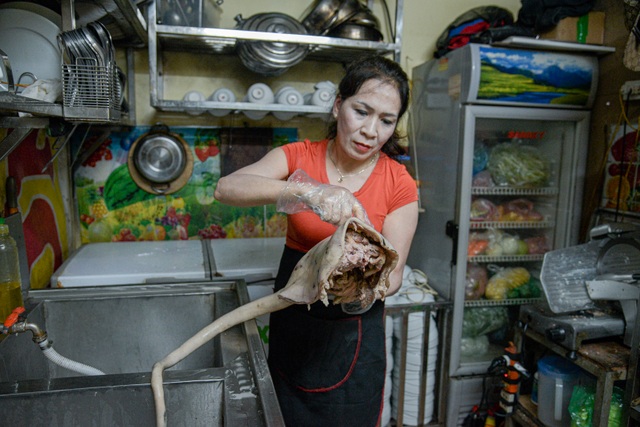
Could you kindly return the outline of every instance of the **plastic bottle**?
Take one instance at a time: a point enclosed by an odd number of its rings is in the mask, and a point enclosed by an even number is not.
[[[21,281],[19,263],[19,256],[17,246],[15,240],[10,236],[8,227],[5,223],[4,218],[0,218],[0,318],[2,323],[6,318],[16,307],[23,306],[23,301],[21,289]]]

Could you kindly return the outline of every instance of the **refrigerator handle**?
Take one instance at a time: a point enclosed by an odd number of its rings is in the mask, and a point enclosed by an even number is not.
[[[450,265],[452,266],[456,265],[457,251],[458,242],[459,226],[453,220],[449,220],[446,224],[445,234],[453,240],[453,244]]]

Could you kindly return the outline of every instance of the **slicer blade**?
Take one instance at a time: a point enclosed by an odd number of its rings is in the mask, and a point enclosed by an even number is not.
[[[592,241],[588,243],[552,251],[545,253],[540,276],[542,288],[551,311],[557,314],[562,313],[567,313],[595,308],[596,306],[589,296],[586,287],[586,280],[592,280],[596,275],[596,268],[601,242],[597,241]]]

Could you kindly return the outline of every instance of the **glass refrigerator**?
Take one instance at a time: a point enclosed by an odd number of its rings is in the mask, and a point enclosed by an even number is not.
[[[449,385],[447,418],[451,425],[464,417],[474,404],[479,404],[483,386],[482,379],[494,359],[502,356],[513,335],[519,305],[536,301],[540,297],[539,274],[545,252],[578,243],[589,125],[589,111],[594,99],[597,81],[597,57],[583,54],[471,44],[413,68],[412,72],[413,96],[410,114],[410,152],[419,186],[421,214],[407,264],[426,272],[431,285],[443,296],[454,302],[447,343],[450,354],[448,365]]]

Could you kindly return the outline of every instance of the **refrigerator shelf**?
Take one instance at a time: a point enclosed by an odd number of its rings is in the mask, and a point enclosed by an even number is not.
[[[508,262],[535,262],[542,261],[545,255],[541,254],[532,254],[530,255],[513,255],[495,256],[481,255],[468,257],[468,262],[479,263],[485,263]]]
[[[485,229],[489,228],[508,229],[527,229],[534,228],[538,229],[545,228],[552,228],[556,224],[552,221],[471,221],[469,229]]]
[[[558,194],[558,187],[525,188],[521,187],[501,187],[472,187],[471,192],[472,195],[496,195],[519,196],[554,196]]]
[[[511,298],[513,299],[493,300],[488,300],[484,299],[480,300],[469,300],[464,302],[464,307],[483,307],[506,306],[511,306],[536,303],[542,301],[542,298]]]

